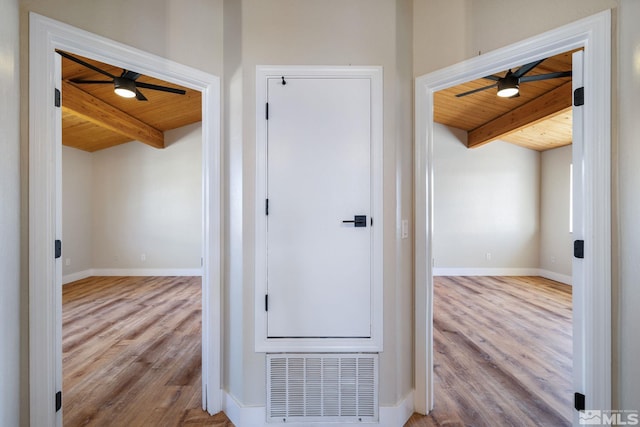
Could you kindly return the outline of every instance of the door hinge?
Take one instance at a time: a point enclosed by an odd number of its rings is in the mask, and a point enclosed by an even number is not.
[[[575,394],[574,392],[574,408],[579,411],[584,411],[586,408],[585,399],[585,395],[581,393],[576,392]]]
[[[269,216],[269,199],[266,199],[265,202],[265,215]]]
[[[574,257],[576,258],[580,258],[580,259],[584,258],[584,240],[575,240],[574,243]]]
[[[55,259],[57,259],[61,257],[62,253],[62,245],[61,240],[55,240]]]
[[[269,120],[269,105],[270,104],[266,103],[265,110],[266,120]]]
[[[265,294],[265,311],[268,311],[268,294]]]
[[[580,106],[584,105],[584,87],[581,87],[574,90],[574,106]]]
[[[63,392],[59,391],[55,394],[55,404],[56,412],[60,411],[60,410],[62,407],[62,393]]]
[[[61,107],[61,93],[59,89],[55,87],[54,102],[55,107]]]

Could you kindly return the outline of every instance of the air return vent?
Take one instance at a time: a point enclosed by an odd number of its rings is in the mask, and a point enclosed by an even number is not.
[[[267,422],[310,422],[314,421],[325,422],[378,422],[378,354],[314,354],[267,354]]]

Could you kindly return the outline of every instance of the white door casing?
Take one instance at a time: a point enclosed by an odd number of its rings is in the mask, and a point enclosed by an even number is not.
[[[583,351],[574,355],[574,365],[583,371],[574,373],[574,378],[584,378],[582,391],[586,396],[586,409],[611,409],[611,120],[611,12],[607,10],[590,17],[417,78],[415,88],[415,223],[415,381],[414,404],[416,412],[427,414],[434,406],[433,379],[433,276],[432,272],[433,198],[433,92],[526,63],[578,48],[584,48],[584,99],[582,131],[583,140],[581,158],[574,157],[574,187],[577,179],[581,179],[581,200],[574,198],[574,219],[581,214],[585,239],[584,256],[577,276],[574,269],[574,309],[583,311],[574,314],[574,332],[582,336],[576,337]],[[575,171],[575,161],[581,164],[582,174],[578,178]],[[576,387],[580,388],[580,381],[576,379]]]
[[[60,60],[54,49],[60,49],[121,67],[130,69],[200,91],[202,95],[203,185],[203,276],[202,361],[203,407],[210,413],[220,412],[222,406],[221,369],[222,342],[221,338],[220,227],[220,185],[221,181],[220,148],[220,85],[217,77],[64,24],[31,12],[30,16],[29,59],[30,63],[29,86],[29,321],[30,424],[45,427],[62,425],[62,411],[56,412],[54,402],[56,392],[62,390],[61,315],[61,261],[54,258],[54,240],[61,238],[61,120],[59,108],[54,107],[54,90],[60,87]]]
[[[256,236],[255,337],[256,351],[382,351],[382,69],[378,67],[336,67],[258,66],[256,74]],[[354,215],[367,215],[366,227],[357,227],[342,220],[354,220]],[[299,283],[306,283],[307,296],[313,296],[306,302],[301,299]],[[348,277],[349,287],[342,285],[338,274]],[[338,253],[341,248],[345,254],[359,254],[351,260]],[[269,198],[269,216],[264,208]],[[286,145],[277,142],[283,139],[292,143]],[[267,100],[269,119],[265,118]],[[269,312],[265,310],[267,293]],[[294,309],[287,314],[283,307]],[[298,321],[306,317],[312,321]]]

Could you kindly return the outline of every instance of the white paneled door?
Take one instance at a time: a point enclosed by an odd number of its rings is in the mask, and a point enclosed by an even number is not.
[[[264,206],[267,219],[267,290],[265,301],[267,308],[267,337],[272,338],[367,338],[371,336],[372,262],[372,224],[371,145],[371,79],[362,78],[283,77],[267,79],[267,199]]]

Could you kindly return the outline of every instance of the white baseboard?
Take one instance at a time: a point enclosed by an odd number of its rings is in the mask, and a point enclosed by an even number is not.
[[[266,406],[242,406],[232,395],[225,391],[223,393],[223,410],[227,416],[236,427],[252,426],[267,426],[266,419]]]
[[[539,268],[461,268],[433,267],[433,276],[539,276]]]
[[[379,426],[396,426],[400,427],[405,425],[405,424],[414,412],[414,393],[413,390],[406,395],[396,406],[381,406],[379,409]]]
[[[93,276],[92,271],[93,270],[90,269],[86,270],[69,274],[62,277],[62,284],[64,285],[75,281],[84,279]]]
[[[63,285],[75,281],[94,276],[202,276],[202,269],[200,268],[187,269],[179,268],[157,268],[159,269],[151,268],[140,269],[138,268],[131,268],[125,269],[117,268],[113,269],[108,268],[104,269],[90,269],[75,273],[63,276],[62,281]]]
[[[181,268],[107,268],[105,269],[93,269],[94,276],[202,276],[202,268],[196,268],[189,269]]]
[[[459,268],[433,267],[433,276],[538,276],[546,278],[570,285],[572,284],[572,277],[567,275],[561,274],[538,268]]]
[[[543,269],[540,269],[540,276],[549,279],[569,285],[572,285],[572,276],[562,274]]]
[[[279,424],[266,422],[266,407],[262,406],[243,406],[230,394],[224,391],[223,396],[223,411],[236,427],[272,427]],[[402,427],[414,412],[413,407],[413,390],[404,399],[394,406],[381,406],[379,409],[379,423],[366,423],[367,426]],[[315,427],[339,427],[340,424],[334,423],[314,423],[309,424]],[[297,426],[310,425],[307,423],[301,423],[287,422],[286,425],[293,425]]]

